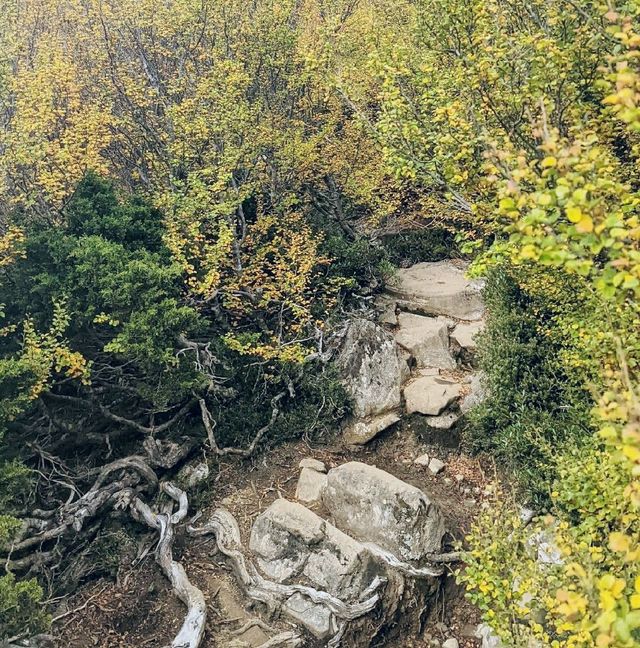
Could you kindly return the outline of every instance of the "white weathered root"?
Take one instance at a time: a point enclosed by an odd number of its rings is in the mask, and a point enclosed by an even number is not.
[[[186,494],[171,483],[162,483],[161,490],[171,497],[179,506],[178,511],[158,514],[153,512],[149,506],[136,497],[131,503],[132,513],[135,518],[146,523],[150,527],[158,530],[160,537],[156,551],[156,559],[171,584],[175,594],[187,607],[187,613],[181,628],[171,643],[171,648],[198,648],[203,638],[206,624],[207,608],[204,596],[200,589],[192,585],[182,565],[173,559],[172,552],[172,546],[174,534],[174,525],[179,524],[185,517],[187,513],[188,503]]]
[[[297,648],[303,645],[303,640],[298,633],[291,631],[287,631],[274,636],[269,639],[265,642],[261,644],[258,648]]]
[[[218,549],[230,559],[236,577],[250,599],[263,603],[272,614],[294,594],[301,594],[316,604],[324,605],[333,615],[336,621],[337,633],[329,645],[338,646],[347,622],[352,621],[370,612],[379,601],[379,596],[376,592],[385,581],[377,576],[361,596],[361,601],[354,603],[347,603],[328,593],[308,586],[283,584],[268,580],[262,577],[254,565],[246,559],[243,553],[239,527],[231,513],[224,509],[217,509],[205,525],[198,528],[191,526],[187,528],[189,534],[195,536],[211,534],[215,536]]]
[[[441,576],[444,572],[443,568],[430,566],[427,567],[417,568],[407,563],[402,561],[390,552],[373,543],[363,543],[364,546],[377,558],[392,568],[407,576],[418,579],[432,578]]]

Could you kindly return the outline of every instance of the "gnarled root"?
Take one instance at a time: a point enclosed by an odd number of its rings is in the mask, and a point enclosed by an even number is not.
[[[173,559],[172,552],[172,546],[174,535],[174,526],[179,523],[186,517],[188,502],[186,494],[171,483],[166,482],[161,485],[161,490],[171,497],[179,506],[176,512],[169,510],[160,514],[154,513],[148,505],[136,497],[131,503],[132,514],[137,519],[158,530],[160,538],[156,551],[156,560],[169,580],[177,597],[187,606],[187,613],[182,626],[171,644],[171,648],[198,648],[204,636],[207,612],[206,602],[203,594],[200,589],[192,585],[182,565]]]
[[[328,593],[311,587],[296,584],[290,585],[273,582],[262,577],[255,567],[243,554],[239,528],[235,519],[226,509],[217,509],[203,527],[187,526],[189,535],[196,536],[211,534],[215,536],[218,549],[230,559],[236,577],[250,599],[263,603],[272,614],[294,594],[301,594],[315,604],[325,605],[333,615],[337,631],[329,646],[338,646],[346,624],[370,612],[378,604],[379,596],[376,591],[385,581],[377,576],[357,603],[347,603]]]

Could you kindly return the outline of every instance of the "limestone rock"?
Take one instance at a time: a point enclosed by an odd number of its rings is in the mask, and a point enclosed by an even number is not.
[[[430,459],[431,459],[428,454],[423,454],[415,459],[413,463],[420,466],[428,466]]]
[[[442,648],[459,648],[459,642],[454,638],[449,638],[442,644]]]
[[[336,364],[341,373],[344,386],[353,400],[355,417],[362,418],[378,415],[400,407],[401,398],[402,368],[395,341],[393,336],[376,323],[363,319],[356,319],[351,322],[339,351]]]
[[[460,409],[463,414],[467,414],[472,409],[484,401],[487,395],[484,383],[484,375],[481,371],[472,376],[469,384],[470,388],[469,393],[460,401]]]
[[[438,416],[425,416],[425,422],[429,427],[440,430],[449,430],[460,420],[461,416],[458,412],[452,411],[451,412],[447,412]]]
[[[296,489],[295,498],[299,501],[307,503],[313,503],[320,502],[322,498],[322,493],[327,481],[327,475],[310,468],[304,467],[301,472]]]
[[[480,624],[477,629],[475,637],[482,641],[482,648],[502,648],[503,645],[500,639],[487,624]]]
[[[479,322],[459,323],[456,327],[451,336],[459,345],[463,349],[472,352],[476,351],[476,337],[484,328],[484,321],[477,321]]]
[[[323,462],[313,458],[305,458],[300,461],[299,468],[308,468],[322,473],[326,473],[326,467]]]
[[[400,313],[398,319],[400,328],[395,335],[396,342],[414,357],[417,368],[434,367],[446,369],[452,369],[456,367],[456,363],[449,350],[449,331],[450,321],[442,317],[426,317],[409,313]]]
[[[482,318],[484,311],[481,293],[484,285],[482,281],[466,279],[464,268],[449,261],[432,263],[422,263],[398,271],[395,280],[387,290],[398,299],[399,305],[411,311],[431,315],[444,315],[463,320],[474,321]]]
[[[442,515],[434,503],[420,490],[375,467],[357,462],[349,462],[329,471],[327,483],[323,496],[323,501],[335,524],[346,533],[363,542],[372,542],[391,552],[404,561],[418,561],[427,554],[439,551],[445,530]]]
[[[377,570],[370,552],[359,543],[300,504],[279,498],[255,520],[252,528],[249,547],[257,558],[258,566],[271,579],[280,582],[293,582],[304,575],[316,588],[324,590],[346,601],[356,601],[359,595],[369,585]]]
[[[306,627],[313,635],[319,639],[324,639],[328,637],[331,632],[331,613],[327,606],[313,603],[310,599],[299,593],[290,596],[283,606],[285,612],[294,620]]]
[[[365,445],[391,426],[400,421],[400,416],[395,412],[391,412],[366,419],[356,419],[347,424],[343,437],[344,443],[348,445]]]
[[[439,376],[421,372],[418,378],[404,388],[407,414],[418,413],[431,416],[438,416],[452,403],[459,397],[461,390],[460,384]]]
[[[428,467],[431,473],[435,475],[439,474],[445,467],[445,463],[440,460],[436,458],[432,458],[429,462]]]

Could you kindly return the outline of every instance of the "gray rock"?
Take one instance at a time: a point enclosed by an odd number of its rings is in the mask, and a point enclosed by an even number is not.
[[[400,421],[400,417],[398,413],[394,412],[387,413],[365,419],[353,419],[347,423],[343,436],[343,440],[346,445],[365,445],[391,426]]]
[[[475,636],[482,641],[482,648],[502,648],[503,645],[500,639],[487,624],[480,624],[477,629]]]
[[[448,369],[456,368],[456,363],[449,350],[449,328],[452,322],[442,317],[433,318],[401,312],[398,318],[400,328],[395,334],[396,342],[413,357],[418,368],[433,367]]]
[[[448,639],[442,643],[442,648],[459,648],[459,642],[454,638],[450,638]]]
[[[436,458],[432,458],[429,463],[428,467],[432,474],[436,475],[440,473],[445,467],[445,463],[440,460]]]
[[[301,624],[318,639],[326,639],[331,633],[331,612],[325,605],[313,603],[310,599],[299,593],[295,593],[283,604],[283,610],[293,619]]]
[[[326,485],[327,477],[325,473],[319,472],[311,468],[303,468],[298,481],[295,496],[298,501],[309,503],[316,503],[322,501],[322,493]]]
[[[419,377],[404,388],[404,395],[406,402],[406,409],[408,414],[417,413],[433,416],[438,416],[452,403],[459,397],[461,390],[461,385],[450,380],[437,376],[427,374],[420,372]]]
[[[355,417],[362,418],[378,415],[399,408],[401,401],[402,372],[401,363],[393,336],[376,323],[363,319],[356,319],[350,323],[336,360],[336,365],[341,373],[344,387],[353,400]]]
[[[483,402],[487,395],[486,389],[484,383],[485,376],[481,371],[472,376],[469,382],[470,388],[470,392],[460,401],[460,410],[463,414],[467,414],[472,409]]]
[[[359,543],[300,504],[279,498],[255,520],[251,531],[249,547],[256,557],[258,565],[265,575],[278,582],[289,582],[304,577],[315,587],[326,591],[346,601],[354,601],[369,584],[378,571],[369,551]]]
[[[413,463],[417,465],[424,466],[428,466],[431,459],[428,454],[423,454],[416,458]]]
[[[404,561],[419,561],[427,554],[439,551],[445,530],[442,515],[434,503],[420,490],[375,467],[357,462],[350,462],[329,471],[327,484],[323,496],[323,502],[330,513],[335,524],[346,533],[363,542],[372,542],[391,552]]]
[[[454,411],[450,411],[438,416],[425,416],[425,422],[429,427],[440,430],[449,430],[461,419],[461,414]]]
[[[484,321],[476,321],[478,322],[463,323],[459,323],[455,328],[451,336],[458,344],[462,348],[472,352],[476,351],[476,337],[484,328]]]
[[[481,295],[484,283],[477,280],[470,280],[465,277],[465,268],[448,261],[432,263],[420,263],[410,268],[398,271],[394,280],[388,289],[391,294],[398,298],[399,305],[411,311],[431,315],[443,315],[469,321],[474,321],[483,318],[484,306]]]
[[[323,473],[326,473],[326,467],[323,462],[313,458],[305,458],[300,461],[299,465],[300,469],[307,468]]]

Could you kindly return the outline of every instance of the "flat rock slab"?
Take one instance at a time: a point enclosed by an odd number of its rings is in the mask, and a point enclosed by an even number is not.
[[[445,531],[442,515],[434,503],[419,489],[378,468],[357,462],[349,462],[329,471],[327,483],[323,496],[323,501],[337,527],[362,542],[372,542],[391,552],[403,561],[418,562],[428,554],[440,551],[442,539]]]
[[[404,349],[409,352],[418,368],[433,367],[447,369],[452,369],[456,368],[456,363],[450,352],[449,343],[449,330],[452,323],[444,317],[428,317],[407,313],[400,313],[398,317],[399,329],[395,334],[396,342]]]
[[[401,401],[401,386],[403,378],[403,370],[395,341],[392,335],[376,323],[363,319],[356,319],[350,323],[336,360],[336,364],[341,374],[343,384],[352,399],[354,415],[359,419],[384,413],[399,408]]]
[[[478,335],[484,328],[484,321],[477,321],[479,322],[461,323],[456,326],[451,336],[458,344],[463,349],[473,352],[476,350],[476,339]]]
[[[400,307],[411,311],[431,315],[443,315],[470,321],[480,320],[483,316],[484,306],[481,293],[484,285],[482,281],[466,279],[464,267],[453,264],[450,260],[432,263],[422,263],[398,271],[394,280],[387,290],[398,299]]]
[[[408,414],[418,413],[429,416],[438,416],[460,396],[461,390],[460,384],[435,375],[421,373],[416,379],[404,388],[404,393],[406,404],[406,409]]]
[[[349,422],[346,427],[343,436],[343,440],[346,445],[364,445],[371,441],[384,431],[396,423],[400,421],[401,417],[397,412],[389,412],[375,417],[371,417],[367,419],[355,419]]]

